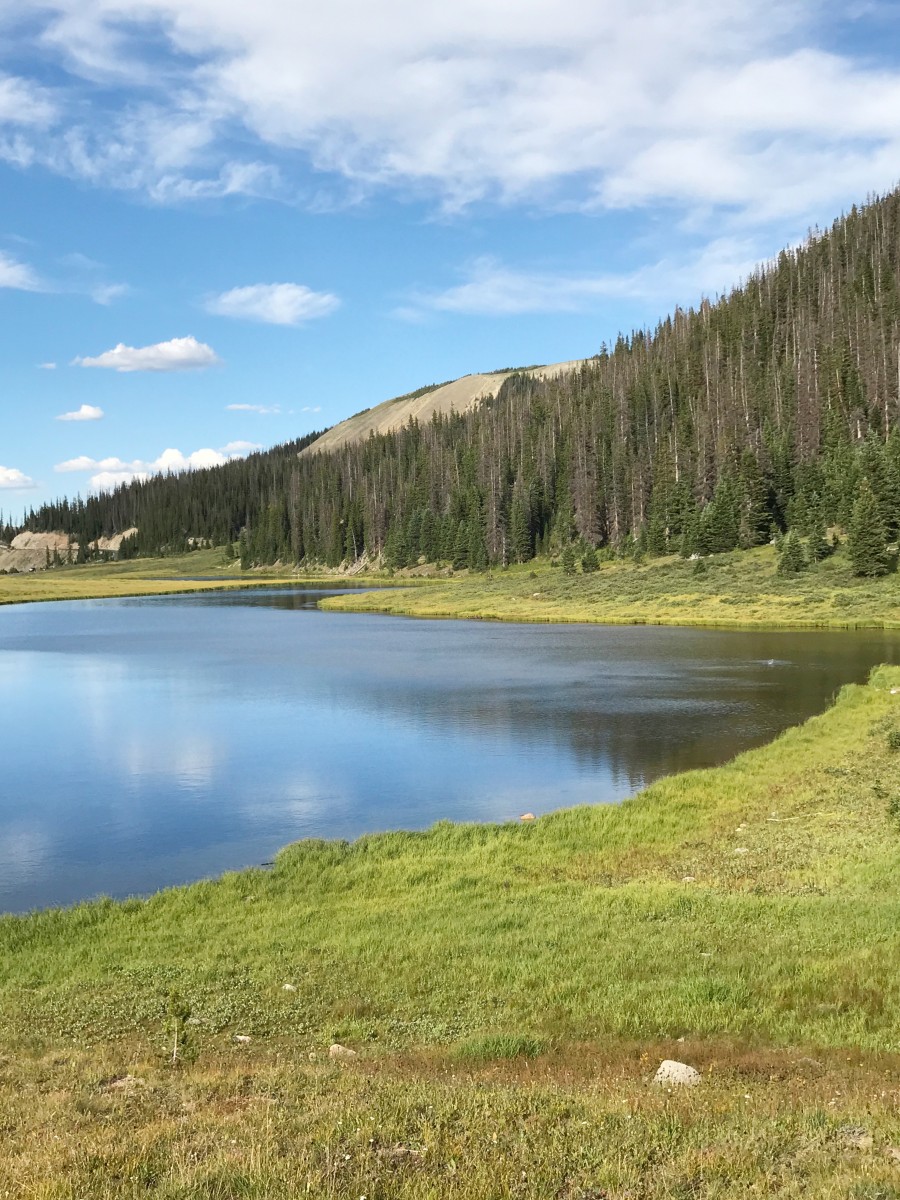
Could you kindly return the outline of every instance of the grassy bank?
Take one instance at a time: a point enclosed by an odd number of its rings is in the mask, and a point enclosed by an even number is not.
[[[53,1197],[365,1197],[369,1200],[520,1197],[572,1200],[770,1196],[887,1200],[900,1194],[900,977],[899,823],[900,670],[881,668],[866,687],[846,687],[830,711],[722,768],[665,779],[619,808],[580,808],[505,827],[439,825],[428,833],[381,835],[352,843],[301,843],[284,850],[271,871],[246,872],[126,904],[99,903],[0,922],[0,1195]],[[672,1095],[646,1083],[663,1056],[691,1062],[705,1074],[700,1088]],[[172,992],[184,1018],[182,1050],[173,1064]],[[326,1048],[335,1039],[359,1052],[351,1063],[331,1063]]]
[[[777,559],[773,547],[708,557],[700,565],[674,557],[650,560],[640,566],[631,562],[605,562],[596,573],[568,575],[544,561],[481,575],[462,574],[424,589],[402,590],[329,598],[322,607],[343,611],[376,611],[399,615],[544,622],[634,623],[733,627],[772,626],[801,628],[900,627],[900,574],[871,580],[855,578],[844,551],[796,576],[782,577],[776,573]]]
[[[185,555],[63,567],[32,573],[0,576],[0,604],[61,600],[111,598],[141,595],[160,595],[263,586],[312,584],[318,586],[353,586],[354,577],[320,574],[300,576],[287,570],[272,568],[242,572],[236,562],[226,563],[222,549],[196,550]],[[386,581],[372,577],[366,581],[373,586]]]

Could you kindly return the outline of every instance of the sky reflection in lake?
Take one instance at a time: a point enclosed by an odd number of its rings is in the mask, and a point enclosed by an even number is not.
[[[9,607],[0,611],[0,688],[4,737],[0,823],[0,910],[17,911],[104,894],[126,895],[266,861],[285,843],[305,836],[350,837],[379,829],[427,827],[436,820],[504,820],[578,803],[617,801],[663,773],[718,762],[823,708],[841,683],[862,679],[877,661],[898,661],[899,638],[886,633],[748,633],[643,627],[529,626],[408,620],[315,611],[320,593],[275,591]]]

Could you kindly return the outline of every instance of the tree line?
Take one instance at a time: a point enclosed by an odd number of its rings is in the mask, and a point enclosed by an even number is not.
[[[675,312],[654,328],[623,335],[572,374],[544,381],[514,374],[495,397],[469,413],[441,416],[326,453],[315,453],[314,436],[210,470],[128,484],[96,497],[50,505],[28,515],[26,528],[60,530],[88,540],[134,525],[141,531],[129,552],[166,553],[194,537],[238,546],[243,563],[339,563],[367,556],[401,568],[424,559],[477,569],[562,551],[573,544],[619,552],[706,554],[761,543],[789,532],[814,540],[829,526],[849,527],[863,489],[872,494],[887,539],[900,532],[900,190],[868,202],[761,267],[726,296]]]

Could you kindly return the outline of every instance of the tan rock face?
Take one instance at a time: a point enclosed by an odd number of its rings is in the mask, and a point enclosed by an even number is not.
[[[0,572],[15,571],[21,573],[45,569],[49,552],[51,560],[56,552],[65,563],[71,550],[72,558],[78,553],[78,544],[65,534],[57,532],[41,533],[24,532],[15,536],[8,547],[0,546]],[[134,526],[120,533],[109,537],[102,537],[90,545],[92,549],[114,553],[118,552],[124,539],[139,532]]]
[[[11,550],[38,550],[43,552],[48,548],[52,554],[55,548],[61,555],[65,554],[70,544],[68,536],[61,533],[39,533],[23,532],[14,537],[10,545]],[[73,549],[78,548],[73,542]]]
[[[370,433],[383,434],[401,429],[412,418],[421,424],[430,421],[433,414],[448,415],[452,412],[463,413],[475,407],[487,397],[496,397],[503,383],[515,372],[508,371],[489,374],[473,374],[443,385],[414,399],[400,398],[384,402],[337,425],[301,452],[301,456],[334,450],[367,438]],[[540,379],[551,379],[578,369],[587,360],[572,360],[565,362],[529,369],[521,373]]]

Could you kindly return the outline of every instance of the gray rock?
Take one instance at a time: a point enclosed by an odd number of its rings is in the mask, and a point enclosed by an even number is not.
[[[696,1086],[701,1082],[701,1075],[696,1069],[686,1064],[671,1060],[663,1060],[653,1079],[654,1084],[667,1087]]]
[[[354,1060],[357,1056],[355,1051],[340,1044],[336,1043],[330,1046],[329,1051],[329,1058],[333,1060],[344,1061]]]

